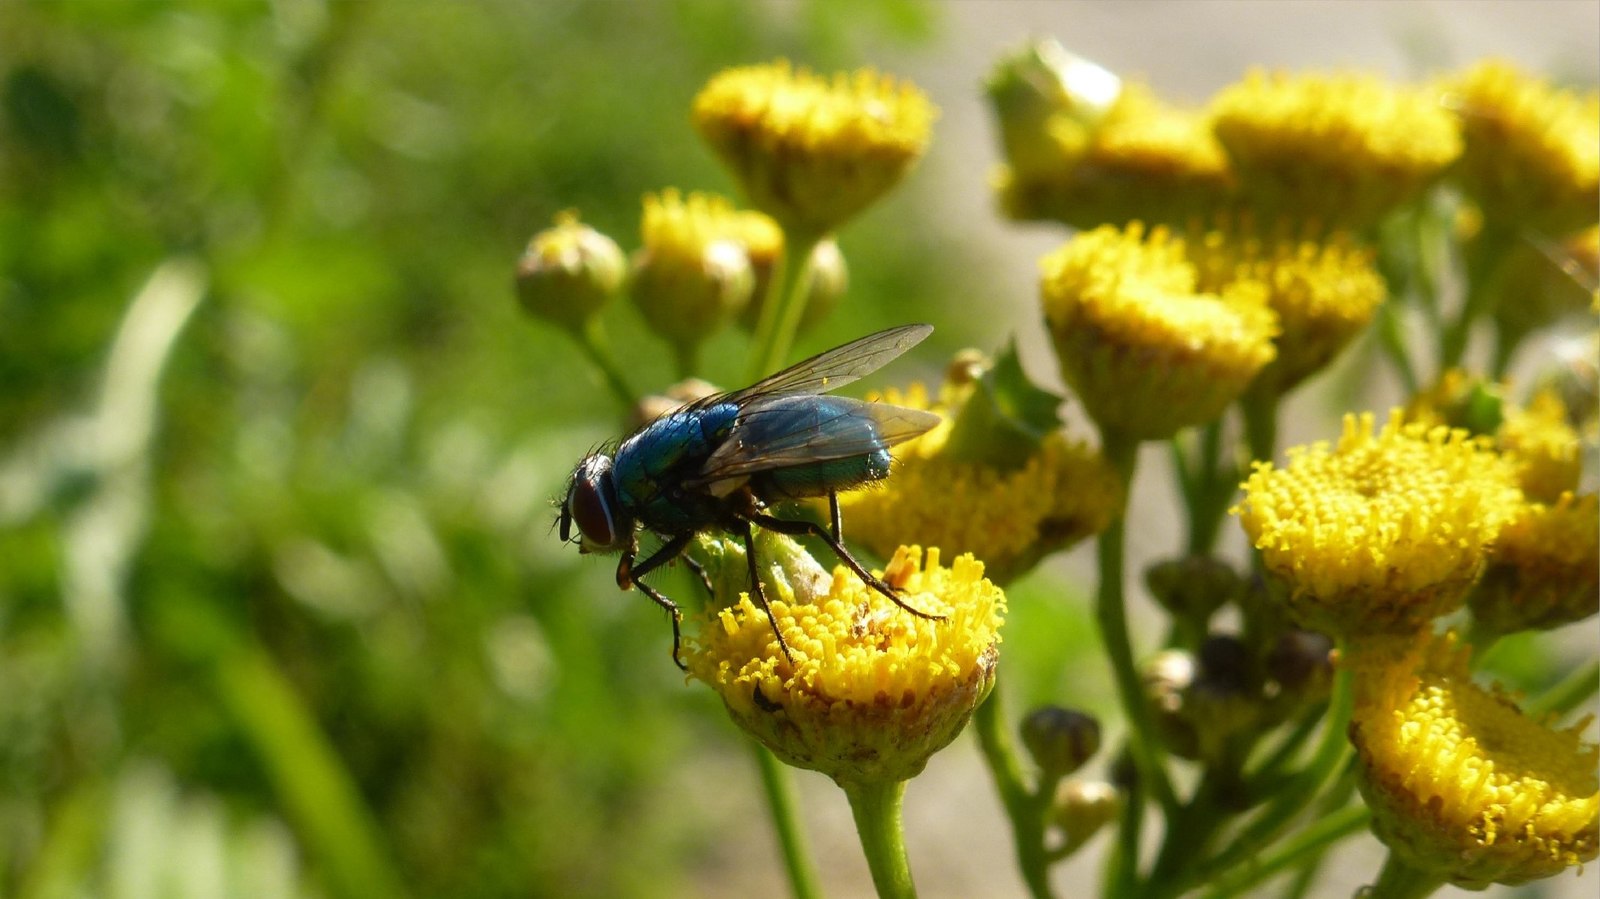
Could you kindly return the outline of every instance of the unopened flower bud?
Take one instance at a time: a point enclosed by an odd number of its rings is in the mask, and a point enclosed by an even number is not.
[[[1056,792],[1050,815],[1050,823],[1060,828],[1064,836],[1063,850],[1069,852],[1086,842],[1105,825],[1119,816],[1122,805],[1122,795],[1116,786],[1108,782],[1072,780],[1062,783]]]
[[[1289,630],[1279,635],[1263,660],[1267,682],[1266,691],[1275,712],[1281,716],[1327,697],[1331,687],[1333,668],[1331,658],[1334,643],[1326,635],[1304,630]]]
[[[754,278],[749,256],[739,235],[736,223],[738,214],[724,198],[696,193],[683,198],[673,189],[645,197],[642,230],[643,245],[634,258],[629,293],[642,315],[655,331],[681,349],[695,347],[738,313],[750,299]]]
[[[1047,778],[1062,777],[1075,771],[1097,752],[1100,745],[1100,728],[1097,719],[1085,713],[1056,706],[1043,706],[1029,713],[1021,724],[1022,741],[1033,759]]]
[[[1174,754],[1184,758],[1197,758],[1198,742],[1192,726],[1184,717],[1185,695],[1193,684],[1197,673],[1196,661],[1193,655],[1186,651],[1173,649],[1160,652],[1144,665],[1142,683],[1145,697],[1151,708],[1154,723],[1163,740]]]
[[[1242,578],[1228,563],[1210,556],[1190,556],[1156,563],[1146,571],[1146,582],[1153,596],[1166,610],[1176,617],[1202,627],[1219,608],[1242,590]]]
[[[620,287],[625,269],[622,251],[612,239],[579,221],[575,212],[567,211],[557,216],[553,227],[538,233],[532,238],[517,265],[515,284],[519,303],[528,314],[570,330],[580,330],[605,304]]]

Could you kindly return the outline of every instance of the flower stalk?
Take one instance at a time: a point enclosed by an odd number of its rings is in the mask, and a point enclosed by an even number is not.
[[[815,867],[811,860],[798,812],[792,774],[772,753],[753,740],[749,744],[756,759],[769,812],[772,818],[792,895],[796,899],[816,899],[821,895]]]
[[[777,258],[758,321],[747,379],[753,381],[782,368],[786,363],[806,308],[808,286],[806,276],[807,261],[822,238],[790,226],[784,231],[784,248]]]
[[[850,804],[857,829],[879,899],[915,899],[916,892],[906,854],[903,831],[903,804],[906,782],[894,780],[841,784]]]

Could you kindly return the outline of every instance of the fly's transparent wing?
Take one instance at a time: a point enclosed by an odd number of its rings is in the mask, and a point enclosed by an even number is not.
[[[941,417],[931,412],[846,398],[790,395],[760,397],[744,407],[727,438],[708,459],[697,480],[707,483],[778,469],[863,455],[893,446],[922,434],[938,424]]]
[[[883,366],[925,339],[934,330],[930,324],[910,324],[877,332],[824,352],[774,374],[753,385],[724,395],[719,400],[745,403],[762,396],[826,393],[853,382]]]

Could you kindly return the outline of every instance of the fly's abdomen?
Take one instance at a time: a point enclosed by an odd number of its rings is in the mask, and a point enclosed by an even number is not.
[[[889,474],[890,454],[885,448],[867,454],[764,472],[751,480],[754,490],[763,500],[774,501],[824,496],[833,491],[847,491],[868,482],[885,478]]]

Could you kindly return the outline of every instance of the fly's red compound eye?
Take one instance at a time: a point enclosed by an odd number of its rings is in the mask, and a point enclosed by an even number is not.
[[[610,457],[597,454],[584,460],[574,474],[565,506],[572,520],[576,523],[586,549],[607,550],[619,546],[624,535],[619,534],[615,512],[610,499]]]

